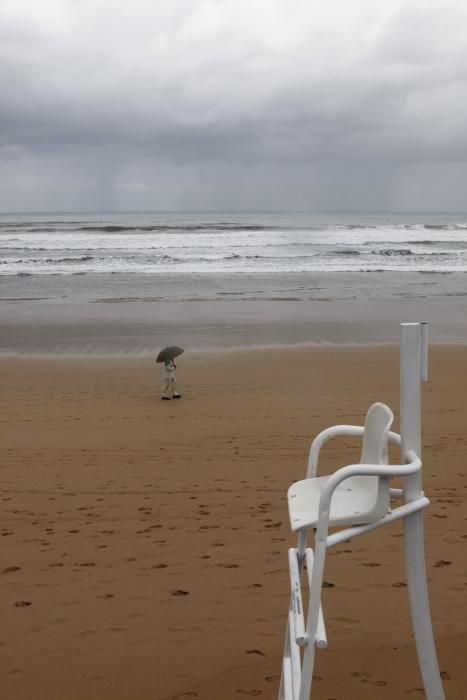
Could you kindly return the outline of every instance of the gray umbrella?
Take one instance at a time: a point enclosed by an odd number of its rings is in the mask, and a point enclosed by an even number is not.
[[[167,361],[176,358],[184,352],[183,348],[176,346],[167,346],[160,351],[156,359],[158,363]]]

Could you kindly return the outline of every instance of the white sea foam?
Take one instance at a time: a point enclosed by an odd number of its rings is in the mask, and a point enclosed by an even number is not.
[[[343,214],[335,215],[288,214],[212,214],[207,213],[185,214],[154,213],[148,214],[76,215],[0,215],[0,275],[65,275],[95,273],[212,275],[228,273],[294,273],[372,271],[467,272],[467,216],[414,214],[408,215]]]

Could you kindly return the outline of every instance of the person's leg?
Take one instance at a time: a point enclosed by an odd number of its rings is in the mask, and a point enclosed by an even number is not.
[[[171,381],[172,381],[172,386],[173,398],[176,399],[181,398],[181,395],[178,393],[176,385],[175,377],[173,377]]]
[[[169,398],[167,391],[168,393],[169,386],[171,381],[169,377],[166,377],[164,381],[161,397],[161,399],[166,400],[170,400],[170,396]]]

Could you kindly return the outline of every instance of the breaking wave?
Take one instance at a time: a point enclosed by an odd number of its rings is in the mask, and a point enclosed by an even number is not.
[[[0,215],[0,275],[63,275],[95,273],[104,274],[154,274],[167,273],[196,274],[276,272],[364,271],[467,272],[467,215],[402,216],[369,215],[253,214],[242,213],[232,214],[128,214],[117,215],[50,215],[25,217]]]

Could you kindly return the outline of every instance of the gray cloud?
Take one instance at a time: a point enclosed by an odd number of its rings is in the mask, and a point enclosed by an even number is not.
[[[174,0],[168,4],[143,0],[131,4],[115,0],[4,0],[0,10],[0,209],[198,208],[467,209],[463,187],[467,173],[467,44],[465,40],[467,5],[461,0],[444,0],[407,3],[402,1],[332,0],[320,5],[309,0]]]

